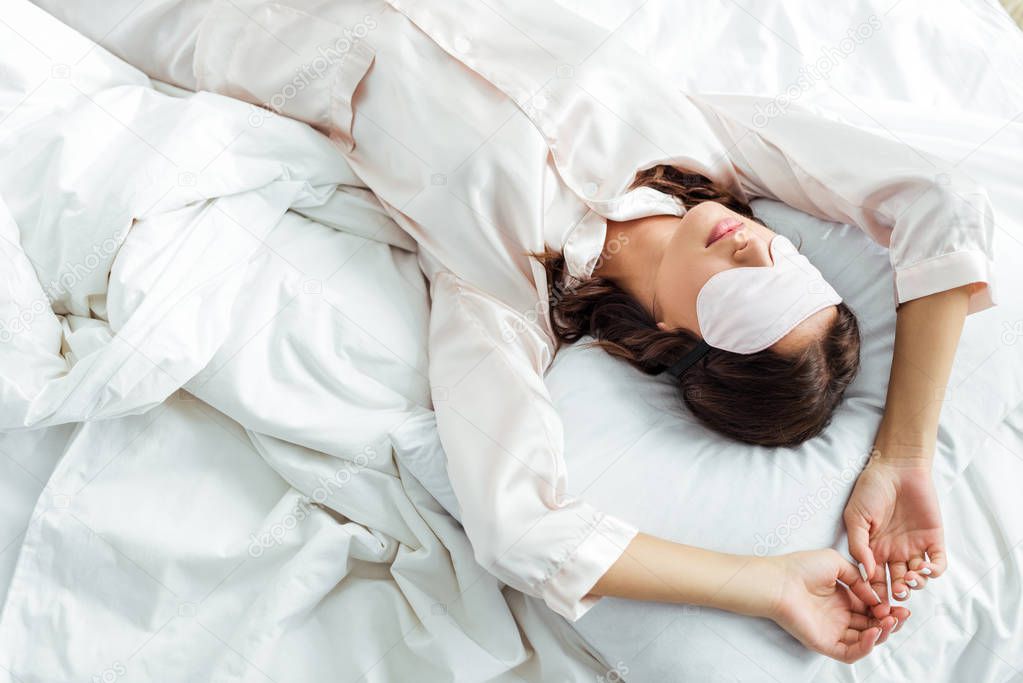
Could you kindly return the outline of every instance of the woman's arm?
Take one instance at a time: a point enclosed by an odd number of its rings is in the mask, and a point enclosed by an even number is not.
[[[966,285],[903,303],[898,309],[894,352],[884,416],[878,434],[878,443],[893,448],[890,452],[880,451],[880,457],[909,457],[929,465],[933,454],[939,418],[954,357],[967,312],[970,295],[979,285]]]
[[[778,582],[764,577],[769,571],[769,559],[721,553],[675,543],[641,533],[629,545],[621,557],[597,583],[590,593],[596,595],[713,607],[749,616],[770,617],[777,596],[771,587]]]
[[[876,437],[872,457],[858,480],[844,513],[851,555],[863,564],[867,575],[881,587],[884,583],[884,563],[889,565],[894,596],[900,600],[907,598],[909,589],[923,589],[928,577],[937,578],[947,565],[940,511],[932,481],[931,469],[939,418],[954,357],[973,289],[981,285],[968,285],[906,302],[898,308],[895,347],[884,415]]]
[[[927,577],[939,576],[946,563],[940,514],[930,472],[942,400],[965,316],[995,305],[991,282],[994,222],[985,190],[945,161],[894,139],[792,106],[772,118],[760,113],[768,101],[750,96],[702,96],[692,98],[727,146],[733,181],[749,196],[768,196],[823,218],[857,225],[890,251],[898,310],[895,348],[885,413],[875,440],[875,455],[861,474],[845,512],[851,551],[884,599],[886,587],[885,564],[892,574],[895,598],[906,599],[909,588],[923,588]],[[933,564],[924,563],[925,551]]]
[[[720,553],[675,543],[640,533],[629,545],[621,557],[592,589],[591,594],[705,606],[751,616],[772,619],[809,648],[842,661],[851,662],[866,655],[910,614],[901,606],[888,614],[888,608],[862,579],[854,566],[831,549],[763,558]]]

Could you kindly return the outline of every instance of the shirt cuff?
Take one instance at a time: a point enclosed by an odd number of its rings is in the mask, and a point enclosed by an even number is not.
[[[980,283],[971,293],[969,303],[968,314],[979,312],[996,305],[993,270],[987,255],[979,251],[967,250],[948,253],[922,261],[914,265],[898,269],[895,276],[896,305],[901,303],[973,283]]]
[[[620,557],[638,532],[636,528],[612,516],[603,515],[572,554],[540,588],[542,597],[548,607],[570,621],[575,621],[581,617],[600,600],[600,596],[589,595],[590,590]]]
[[[589,279],[597,265],[605,243],[607,226],[605,218],[592,210],[588,210],[584,216],[568,235],[563,242],[561,250],[568,274],[579,280]]]

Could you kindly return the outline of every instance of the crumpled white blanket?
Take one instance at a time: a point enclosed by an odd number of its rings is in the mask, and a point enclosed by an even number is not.
[[[429,302],[413,248],[327,140],[299,123],[269,116],[253,123],[251,106],[206,93],[176,98],[157,91],[144,76],[27,2],[6,4],[0,31],[0,199],[0,449],[6,493],[0,543],[0,681],[238,681],[574,679],[603,671],[594,658],[561,638],[558,623],[503,587],[476,564],[460,526],[395,461],[391,443],[412,444],[429,415],[425,346]]]

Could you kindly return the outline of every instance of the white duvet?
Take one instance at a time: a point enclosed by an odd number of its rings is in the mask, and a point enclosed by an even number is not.
[[[1008,284],[1004,305],[969,321],[943,423],[940,467],[954,571],[913,600],[914,621],[877,655],[849,669],[807,657],[770,624],[683,608],[603,602],[573,631],[538,604],[504,589],[476,564],[461,529],[409,471],[450,504],[430,419],[424,347],[429,305],[412,247],[325,140],[301,125],[268,116],[253,128],[248,105],[206,94],[176,99],[159,92],[139,73],[34,7],[17,0],[0,14],[0,337],[0,597],[0,680],[248,681],[392,680],[798,680],[816,673],[820,680],[1008,680],[1023,671],[1019,614],[1021,513],[1017,496],[1023,429],[1019,414],[1023,311]],[[799,80],[799,67],[874,13],[883,27],[799,95],[868,127],[945,152],[990,187],[1005,253],[999,274],[1017,284],[1023,201],[1019,171],[1023,82],[1023,40],[993,2],[886,3],[861,0],[839,12],[828,6],[788,8],[767,3],[671,3],[581,3],[578,8],[652,59],[681,87],[775,95]],[[739,452],[694,428],[659,384],[593,352],[575,349],[563,354],[549,379],[565,419],[572,490],[652,531],[713,547],[753,552],[786,534],[770,551],[842,543],[837,502],[795,527],[787,517],[802,495],[818,493],[822,474],[842,475],[870,439],[889,356],[891,315],[863,310],[865,372],[829,436],[798,453]],[[884,261],[857,232],[837,227],[816,235],[848,246],[822,269],[851,303],[892,299],[866,290],[887,283],[857,265]],[[594,430],[593,391],[629,391],[610,430]],[[777,229],[797,233],[810,226],[776,208]],[[921,102],[952,114],[940,123],[919,121]]]
[[[0,356],[0,446],[3,488],[0,679],[15,681],[286,680],[447,678],[454,669],[467,680],[541,678],[541,669],[573,678],[598,670],[596,660],[559,645],[556,631],[517,596],[506,600],[498,583],[476,565],[462,531],[394,461],[391,443],[428,414],[425,343],[428,309],[425,284],[411,247],[326,139],[301,124],[273,117],[252,126],[249,105],[205,93],[176,99],[156,91],[144,76],[29,4],[5,5],[0,43],[0,157],[3,352]]]

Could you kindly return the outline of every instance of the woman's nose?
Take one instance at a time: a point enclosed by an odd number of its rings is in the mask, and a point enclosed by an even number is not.
[[[755,235],[748,228],[744,228],[737,231],[736,235],[740,241],[740,245],[733,254],[734,260],[740,265],[749,267],[756,266],[771,266],[773,263],[767,249],[761,249]]]
[[[748,228],[741,228],[735,232],[735,238],[736,247],[733,253],[733,258],[738,262],[744,263],[748,261],[750,255],[750,251],[752,236]]]

